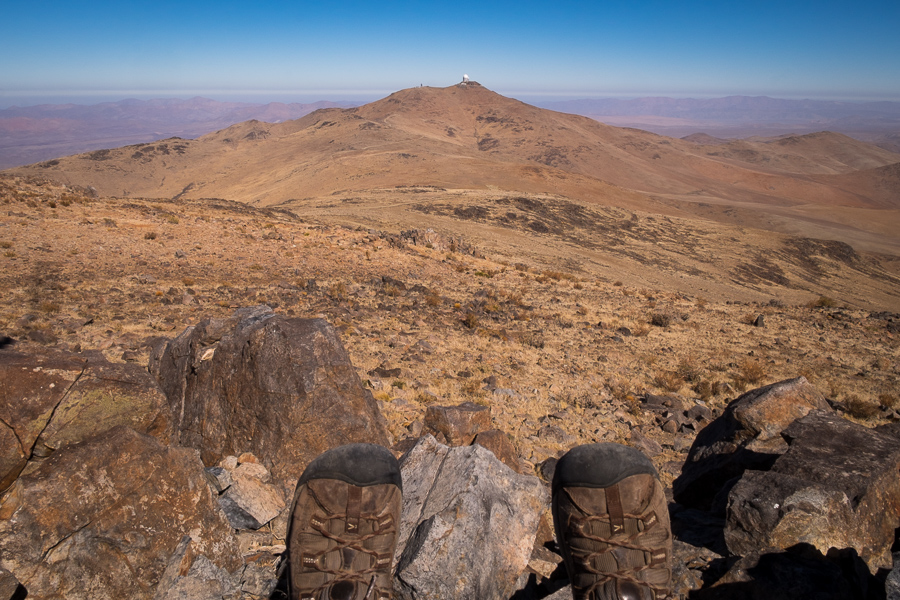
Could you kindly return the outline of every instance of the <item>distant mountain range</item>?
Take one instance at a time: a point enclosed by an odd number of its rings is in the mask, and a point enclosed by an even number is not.
[[[320,108],[348,108],[360,105],[352,102],[278,103],[265,104],[222,102],[198,97],[187,100],[175,99],[137,100],[133,99],[90,105],[69,104],[16,107],[0,110],[0,169],[28,164],[72,154],[174,137],[193,138],[248,120],[276,123],[299,118]],[[848,102],[780,99],[765,97],[732,96],[712,99],[639,98],[635,99],[606,98],[536,103],[543,108],[586,116],[611,125],[637,128],[672,137],[682,137],[701,132],[720,139],[807,133],[827,130],[842,133],[896,152],[900,150],[900,102]]]
[[[771,136],[829,131],[841,133],[895,151],[900,151],[900,102],[854,102],[780,99],[767,97],[732,96],[707,99],[653,97],[630,99],[609,98],[576,100],[539,103],[541,107],[590,117],[612,125],[634,127],[672,137],[682,137],[697,133],[703,133],[726,138],[744,138],[752,136]]]
[[[270,103],[266,104],[222,102],[200,97],[189,99],[126,100],[89,105],[65,104],[7,108],[0,111],[0,169],[23,165],[77,153],[137,143],[144,143],[175,136],[192,138],[248,120],[275,122],[296,119],[321,108],[352,107],[356,103],[323,101],[312,103]]]

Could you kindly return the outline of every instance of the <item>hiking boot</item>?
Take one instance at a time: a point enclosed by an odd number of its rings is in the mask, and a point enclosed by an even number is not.
[[[629,447],[611,443],[583,445],[572,449],[558,461],[552,483],[552,509],[557,539],[572,584],[574,600],[652,600],[666,597],[670,590],[672,539],[666,498],[652,463],[642,452]]]
[[[288,581],[291,600],[390,600],[392,592],[392,561],[397,542],[401,505],[401,477],[398,462],[387,448],[370,444],[350,444],[328,451],[317,458],[307,467],[297,484],[288,530],[289,573]]]

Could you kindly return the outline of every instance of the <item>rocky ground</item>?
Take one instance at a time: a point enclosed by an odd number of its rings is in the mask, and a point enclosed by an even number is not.
[[[688,404],[706,405],[714,413],[747,388],[803,375],[834,402],[841,403],[855,419],[874,425],[894,416],[900,370],[900,318],[896,314],[845,309],[826,296],[803,306],[746,303],[739,297],[723,302],[594,280],[579,274],[541,269],[510,257],[482,256],[477,245],[435,234],[402,237],[391,233],[306,222],[290,213],[226,202],[93,199],[83,191],[6,179],[0,197],[0,287],[0,332],[13,338],[73,349],[100,349],[110,360],[146,363],[153,338],[174,336],[204,316],[227,316],[237,307],[267,304],[287,316],[323,316],[338,328],[362,379],[372,387],[397,441],[408,435],[430,404],[454,404],[468,400],[491,406],[499,428],[511,434],[523,459],[535,464],[573,443],[607,440],[626,441],[636,430],[663,445],[654,460],[671,477],[690,442],[689,436],[662,430],[652,414],[644,414],[637,399],[645,394],[678,395]]]
[[[491,408],[492,426],[508,434],[523,472],[540,474],[547,461],[579,443],[617,440],[640,448],[650,455],[667,487],[678,476],[697,433],[743,391],[802,375],[844,416],[869,428],[897,420],[900,367],[900,314],[850,309],[825,296],[800,306],[774,301],[761,305],[738,296],[726,302],[644,288],[572,272],[549,270],[511,256],[485,255],[476,241],[423,230],[404,234],[306,221],[287,210],[257,209],[226,201],[180,201],[95,198],[89,190],[67,188],[35,180],[0,179],[0,334],[26,345],[43,345],[73,351],[99,349],[109,361],[147,364],[161,337],[174,337],[206,317],[228,317],[238,308],[266,304],[284,316],[322,316],[337,328],[361,379],[373,392],[398,450],[422,432],[428,407],[471,402]]]

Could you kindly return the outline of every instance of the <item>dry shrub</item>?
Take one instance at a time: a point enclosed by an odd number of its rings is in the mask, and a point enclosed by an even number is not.
[[[144,234],[144,239],[148,240],[152,240],[156,239],[158,234],[155,232],[148,232]]]
[[[699,395],[700,400],[706,401],[714,395],[713,383],[708,380],[699,380],[692,386],[692,390]]]
[[[650,326],[645,323],[639,323],[630,328],[633,336],[638,337],[642,337],[648,335],[650,330]]]
[[[468,398],[479,399],[484,397],[485,393],[482,382],[474,378],[463,381],[461,388],[461,393]]]
[[[896,396],[892,394],[888,393],[883,393],[878,396],[879,405],[883,408],[888,409],[893,409],[897,407],[900,403],[900,399]]]
[[[13,244],[11,242],[7,241],[0,241],[0,248],[5,249],[7,249],[12,248]]]
[[[685,382],[692,383],[696,383],[701,380],[702,370],[692,357],[680,359],[675,371],[682,377]]]
[[[50,314],[57,313],[62,309],[59,303],[49,301],[41,302],[39,309],[43,312]]]
[[[756,384],[763,380],[767,374],[764,366],[758,362],[750,359],[745,359],[737,366],[737,372],[732,375],[732,378],[735,388],[741,391],[747,390],[747,385]]]
[[[655,326],[664,328],[668,327],[671,323],[671,317],[669,314],[657,312],[651,316],[651,324]]]
[[[822,295],[817,299],[809,302],[807,306],[810,308],[830,308],[836,306],[835,300],[827,296]]]
[[[439,306],[442,302],[440,296],[433,292],[432,292],[425,296],[425,302],[427,306],[431,307],[435,307]]]
[[[189,287],[195,285],[196,281],[192,278],[188,277],[184,277],[181,281],[183,285]]]
[[[846,400],[847,411],[852,416],[859,419],[866,420],[871,419],[877,416],[879,412],[878,406],[875,403],[867,401],[855,395],[849,395]]]
[[[330,286],[328,294],[331,299],[339,302],[347,299],[348,293],[348,289],[344,282],[339,281],[335,283]]]
[[[535,331],[526,331],[519,335],[518,338],[521,344],[530,346],[539,349],[543,349],[545,345],[545,341],[542,333]]]
[[[478,316],[472,312],[467,312],[465,316],[462,320],[462,322],[466,327],[470,329],[474,329],[478,326],[479,322]]]
[[[484,305],[483,310],[488,313],[494,313],[498,312],[501,308],[500,304],[495,300],[491,299],[486,301]]]
[[[676,392],[680,390],[684,383],[683,379],[676,371],[664,371],[655,375],[653,382],[659,388],[669,392]]]
[[[643,414],[642,406],[640,400],[636,397],[630,394],[625,397],[628,412],[632,415],[636,417],[641,417]]]

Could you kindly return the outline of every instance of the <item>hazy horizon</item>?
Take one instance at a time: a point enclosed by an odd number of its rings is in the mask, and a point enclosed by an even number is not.
[[[0,90],[0,110],[16,107],[23,108],[42,105],[62,105],[69,104],[85,106],[134,100],[144,101],[173,99],[186,101],[195,98],[202,98],[223,102],[232,102],[253,104],[290,103],[310,104],[318,102],[343,102],[363,104],[379,100],[403,88],[394,90],[340,91],[249,92],[245,91],[191,90],[175,93],[171,90],[153,91],[111,91],[99,93],[93,92],[38,95],[5,95]],[[870,102],[900,102],[900,98],[883,98],[825,97],[758,94],[724,94],[654,93],[640,94],[636,93],[578,94],[561,92],[556,94],[541,92],[492,90],[505,96],[529,103],[545,103],[575,100],[634,99],[649,98],[696,99],[713,99],[737,96],[750,97],[766,97],[775,99],[798,100],[831,101],[863,104]]]
[[[649,1],[618,6],[576,2],[546,3],[529,2],[461,3],[438,5],[398,2],[377,5],[353,0],[337,5],[277,2],[111,3],[75,4],[53,0],[41,4],[17,3],[4,9],[4,35],[0,40],[0,106],[71,102],[88,104],[131,97],[204,97],[250,101],[374,100],[394,91],[421,84],[442,87],[458,82],[464,73],[498,93],[517,98],[699,97],[750,96],[867,101],[900,100],[900,4],[893,2],[763,2],[748,6],[699,2],[672,3]]]

